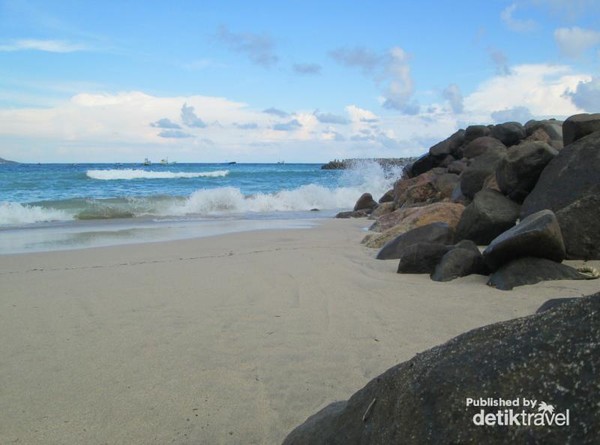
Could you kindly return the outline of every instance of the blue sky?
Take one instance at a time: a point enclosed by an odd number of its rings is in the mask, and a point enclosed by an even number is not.
[[[0,0],[0,157],[26,162],[137,162],[146,157],[198,162],[234,160],[241,162],[318,162],[347,157],[394,157],[418,155],[459,128],[472,124],[554,117],[561,119],[579,112],[600,112],[600,2],[596,0],[384,1],[110,1]]]

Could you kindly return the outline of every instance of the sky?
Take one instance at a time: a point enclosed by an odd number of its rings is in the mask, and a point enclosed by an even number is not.
[[[573,114],[600,111],[600,0],[480,0],[362,1],[292,0],[266,1],[102,0],[0,0],[0,157],[21,162],[141,162],[144,158],[185,162],[325,162],[333,159],[417,156],[458,129],[470,125],[552,118],[563,119]]]

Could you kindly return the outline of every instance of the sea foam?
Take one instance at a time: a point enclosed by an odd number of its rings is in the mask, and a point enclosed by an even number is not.
[[[72,216],[64,211],[51,208],[45,208],[38,206],[28,205],[12,202],[2,202],[0,205],[0,226],[5,225],[28,224],[43,222],[72,220]]]
[[[168,179],[191,178],[201,178],[199,177],[212,178],[224,177],[229,174],[229,170],[221,170],[201,172],[183,172],[161,171],[152,171],[137,169],[110,169],[108,170],[89,170],[85,173],[89,178],[99,180],[122,180],[145,179]]]

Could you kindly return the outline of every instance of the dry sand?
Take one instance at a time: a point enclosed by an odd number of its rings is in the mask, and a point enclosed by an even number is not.
[[[599,281],[555,281],[503,292],[485,286],[485,277],[473,276],[447,283],[432,282],[427,275],[396,275],[397,261],[374,261],[374,252],[360,245],[365,220],[332,220],[312,229],[258,231],[190,240],[46,253],[0,256],[0,444],[275,444],[304,419],[332,401],[345,399],[382,371],[467,330],[494,322],[530,314],[549,297],[587,295],[598,290]]]

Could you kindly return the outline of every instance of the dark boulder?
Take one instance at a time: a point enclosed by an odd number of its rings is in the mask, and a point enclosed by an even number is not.
[[[526,137],[526,131],[523,125],[518,122],[505,122],[507,123],[498,124],[492,127],[491,132],[491,136],[501,141],[505,146],[509,147],[517,144]]]
[[[466,169],[467,165],[465,161],[461,160],[456,160],[449,164],[447,168],[448,173],[460,174],[461,173]]]
[[[490,270],[495,270],[504,264],[520,257],[534,257],[545,258],[560,263],[565,257],[565,249],[561,232],[557,219],[553,212],[549,210],[542,210],[524,219],[517,225],[495,238],[483,252],[484,259]]]
[[[548,163],[558,154],[558,150],[543,142],[523,142],[525,143],[508,148],[506,157],[501,160],[496,170],[496,177],[497,183],[502,193],[506,195],[513,200],[521,203],[534,187],[541,173]]]
[[[565,120],[563,124],[563,142],[565,147],[574,142],[594,132],[600,131],[600,113],[592,114],[587,114],[582,114],[574,115]]]
[[[465,146],[463,150],[463,154],[465,158],[474,158],[483,154],[490,150],[497,151],[502,151],[506,150],[506,146],[499,140],[493,137],[485,136],[476,139],[472,141]]]
[[[505,264],[493,273],[490,277],[487,284],[501,290],[510,290],[518,286],[534,284],[542,281],[563,280],[581,280],[586,278],[575,269],[569,266],[543,258],[533,257],[522,257]]]
[[[433,272],[437,265],[445,254],[451,249],[451,246],[437,243],[422,243],[420,242],[406,247],[403,252],[398,266],[397,273],[411,273],[418,274],[425,273],[429,274]]]
[[[384,260],[391,259],[400,259],[408,246],[421,242],[450,245],[453,241],[454,233],[453,229],[446,223],[437,222],[418,227],[400,235],[386,243],[377,254],[376,258]]]
[[[393,202],[394,200],[394,192],[393,188],[382,195],[378,201],[380,204],[388,202]]]
[[[465,145],[474,140],[480,137],[489,136],[491,132],[489,127],[485,125],[471,125],[466,128],[464,135],[464,139],[463,144]]]
[[[548,300],[541,305],[536,311],[536,314],[542,313],[559,306],[577,299],[579,297],[568,297],[564,298],[555,298]]]
[[[376,208],[378,204],[373,198],[370,193],[363,193],[359,198],[356,203],[354,207],[353,211],[365,210],[369,212]]]
[[[580,298],[540,314],[503,322],[472,330],[392,368],[372,380],[347,401],[332,404],[317,413],[290,433],[284,441],[284,445],[336,445],[359,444],[379,445],[400,444],[574,444],[589,445],[598,443],[597,433],[600,429],[600,393],[597,387],[600,361],[600,293],[590,297]],[[519,406],[513,407],[515,415],[521,413],[539,415],[542,401],[554,408],[553,414],[564,416],[569,409],[570,426],[542,425],[480,426],[475,423],[486,414],[493,414],[511,407],[477,406],[469,402],[489,399],[506,401],[519,399]],[[524,407],[523,399],[536,400],[536,407]]]
[[[600,130],[582,138],[559,151],[558,155],[553,158],[543,171],[533,189],[526,198],[521,209],[521,219],[543,209],[549,209],[557,214],[561,212],[561,217],[565,230],[570,235],[564,239],[569,258],[581,258],[600,259],[600,230],[590,234],[589,226],[597,223],[593,220],[599,220],[599,208],[589,207],[588,197],[600,196]],[[582,250],[578,237],[578,233],[586,233],[588,238],[586,242],[587,247]],[[568,217],[569,212],[575,212],[576,216]],[[582,201],[582,205],[572,205],[577,201]],[[564,224],[568,221],[568,227]]]
[[[449,173],[445,173],[434,177],[433,184],[439,193],[441,198],[450,198],[454,189],[460,180],[459,176],[456,174]]]
[[[461,240],[466,239],[471,240],[480,245],[487,245],[495,238],[513,226],[518,218],[519,214],[520,206],[495,190],[485,189],[477,193],[471,203],[465,209],[458,224],[456,231],[456,240]]]
[[[599,259],[600,243],[600,195],[586,195],[567,206],[557,211],[556,215],[565,243],[567,258],[588,260],[593,259]]]
[[[550,119],[546,120],[530,120],[525,124],[525,128],[527,136],[531,136],[534,132],[540,129],[544,131],[548,136],[552,140],[560,140],[562,143],[563,137],[563,122],[555,119]]]
[[[448,138],[440,142],[433,146],[429,150],[429,154],[437,158],[444,158],[448,155],[456,155],[460,146],[463,144],[465,135],[465,130],[460,129]]]
[[[438,166],[439,160],[435,157],[427,153],[416,160],[412,165],[407,168],[407,172],[409,177],[415,177],[420,175]]]
[[[369,212],[366,210],[359,210],[355,211],[349,211],[339,212],[335,217],[339,219],[360,218],[365,218],[369,216]]]
[[[471,162],[461,175],[461,188],[462,192],[467,198],[472,199],[476,193],[482,189],[484,183],[488,177],[495,174],[496,169],[500,162],[506,155],[506,149],[497,146],[494,148],[490,148],[484,153],[471,160]]]
[[[434,271],[431,276],[432,280],[441,282],[450,281],[457,278],[473,274],[487,274],[488,270],[483,260],[482,254],[477,250],[457,247],[449,251],[442,257],[440,262],[436,266]]]

